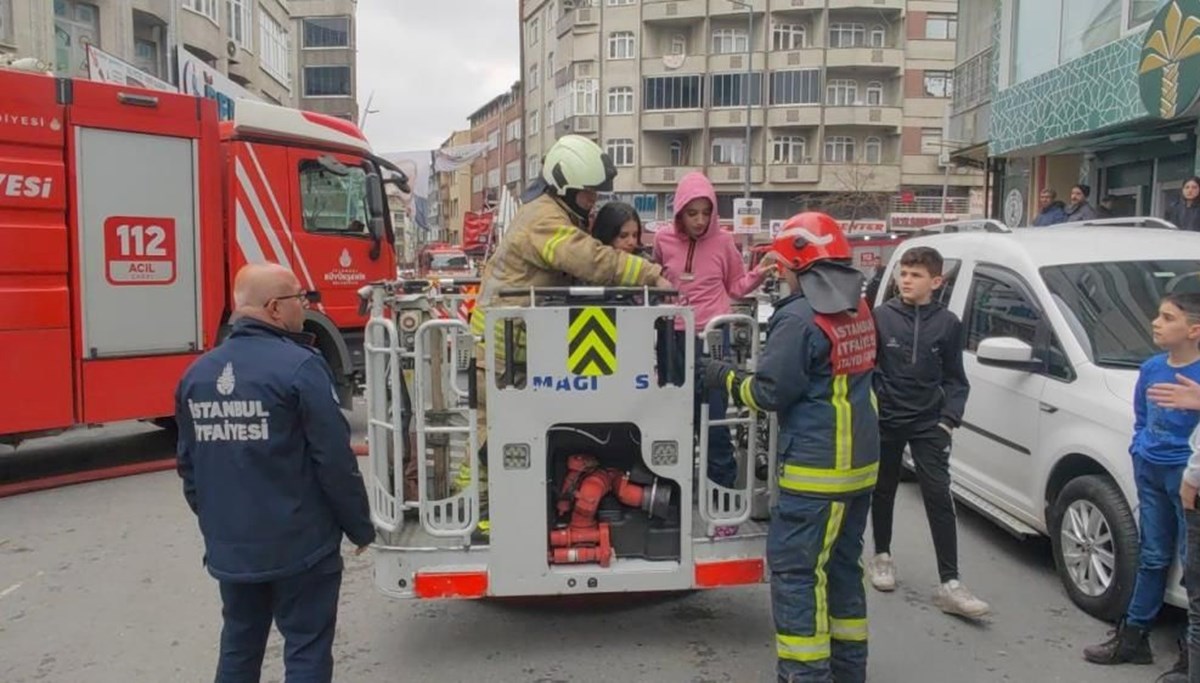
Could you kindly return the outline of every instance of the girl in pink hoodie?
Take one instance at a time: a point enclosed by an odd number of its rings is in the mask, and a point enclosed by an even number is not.
[[[712,318],[732,312],[731,299],[745,297],[758,288],[775,264],[767,258],[753,271],[747,272],[732,235],[720,229],[715,189],[707,177],[698,171],[683,177],[677,188],[674,201],[675,212],[673,229],[661,230],[655,235],[654,260],[664,267],[664,275],[682,295],[682,301],[694,310],[695,329],[698,335]],[[735,484],[737,469],[728,427],[714,427],[709,429],[708,478],[723,486],[731,487]],[[722,419],[726,415],[727,397],[724,391],[715,389],[702,396],[698,387],[694,417],[698,425],[700,400],[707,400],[712,420]],[[674,367],[682,366],[682,359],[668,359]],[[676,334],[682,336],[682,323],[677,326]],[[698,353],[701,347],[698,339],[696,348]],[[681,343],[675,346],[682,351]]]

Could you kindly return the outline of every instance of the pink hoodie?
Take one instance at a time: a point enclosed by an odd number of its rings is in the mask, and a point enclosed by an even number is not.
[[[699,172],[691,172],[679,181],[674,200],[675,214],[673,227],[656,233],[654,243],[654,260],[664,267],[664,276],[683,294],[683,302],[694,309],[696,333],[700,333],[711,318],[731,312],[731,298],[743,298],[758,288],[764,278],[754,272],[747,272],[732,235],[720,229],[715,189],[706,176]],[[709,199],[714,207],[709,227],[699,238],[693,240],[680,226],[680,214],[689,202],[702,197]]]

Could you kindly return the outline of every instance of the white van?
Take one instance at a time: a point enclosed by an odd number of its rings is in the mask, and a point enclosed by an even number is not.
[[[891,257],[876,305],[895,295],[894,276],[903,253],[917,246],[935,247],[946,259],[946,283],[936,296],[964,321],[964,363],[971,387],[962,428],[956,431],[952,466],[955,497],[1018,535],[1048,535],[1059,574],[1072,600],[1091,615],[1111,621],[1122,616],[1132,590],[1138,562],[1137,501],[1129,448],[1134,420],[1132,401],[1140,364],[1157,352],[1150,331],[1161,297],[1168,292],[1200,292],[1200,234],[1182,232],[1153,219],[1129,219],[1041,228],[945,232],[906,240]],[[1176,566],[1168,583],[1168,603],[1185,607],[1186,597]],[[1148,227],[1115,227],[1122,223]]]

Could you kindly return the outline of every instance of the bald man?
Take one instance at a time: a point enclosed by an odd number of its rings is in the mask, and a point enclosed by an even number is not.
[[[306,307],[319,297],[304,290],[292,271],[275,264],[245,266],[235,277],[235,312],[232,333],[222,344],[194,361],[176,391],[176,419],[179,425],[178,466],[187,503],[197,516],[205,545],[204,564],[220,586],[224,618],[216,683],[259,682],[268,634],[273,620],[285,640],[284,657],[287,681],[324,682],[332,680],[332,649],[343,566],[340,550],[343,534],[362,552],[375,539],[365,489],[350,443],[350,428],[339,406],[330,369],[303,332]]]

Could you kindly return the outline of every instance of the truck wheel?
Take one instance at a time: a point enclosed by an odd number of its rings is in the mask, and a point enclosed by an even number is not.
[[[1138,564],[1139,542],[1136,522],[1122,492],[1110,478],[1099,475],[1087,475],[1072,480],[1063,488],[1052,507],[1048,526],[1057,572],[1071,600],[1084,611],[1099,619],[1114,622],[1123,616],[1132,592]]]

